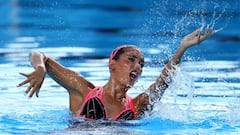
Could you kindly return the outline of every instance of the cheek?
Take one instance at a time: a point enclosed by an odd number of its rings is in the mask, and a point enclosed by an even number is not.
[[[130,68],[129,64],[125,63],[123,63],[119,65],[120,70],[129,70]]]
[[[121,63],[123,64],[119,64],[116,68],[115,66],[115,72],[117,75],[118,76],[123,78],[119,78],[123,80],[126,76],[126,74],[129,74],[129,69],[130,71],[129,65],[125,63]]]
[[[122,64],[121,66],[120,64],[119,71],[119,75],[123,77],[122,80],[126,80],[128,78],[129,74],[130,68],[128,64]]]
[[[117,68],[118,72],[118,73],[120,76],[126,74],[124,73],[129,73],[129,71],[131,68],[131,66],[129,62],[127,61],[121,60],[123,61],[119,61],[119,64],[118,62],[115,68]]]
[[[121,65],[127,69],[129,68],[129,64],[125,63]]]

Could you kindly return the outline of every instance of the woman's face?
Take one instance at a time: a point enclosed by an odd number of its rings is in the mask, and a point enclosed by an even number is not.
[[[118,60],[114,60],[113,59],[114,63],[111,69],[112,69],[112,74],[116,81],[120,82],[122,84],[120,85],[125,85],[126,88],[128,88],[132,87],[139,77],[141,75],[143,66],[144,66],[144,57],[140,50],[138,48],[130,47],[126,47],[128,48],[124,48],[124,53],[120,55],[119,59]]]

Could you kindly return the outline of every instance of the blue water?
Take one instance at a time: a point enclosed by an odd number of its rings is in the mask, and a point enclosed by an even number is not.
[[[126,1],[86,0],[54,0],[50,1],[38,0],[11,0],[7,1],[1,0],[0,5],[0,91],[0,134],[176,134],[180,135],[191,134],[240,134],[240,9],[240,0],[198,0],[192,1],[188,0],[166,1],[155,0],[135,1],[131,0]],[[95,122],[85,122],[80,120],[80,125],[72,128],[68,106],[68,95],[66,91],[47,76],[42,87],[38,98],[34,97],[30,99],[23,95],[27,86],[19,88],[15,86],[26,78],[18,74],[19,72],[30,73],[33,69],[30,64],[28,56],[30,51],[35,50],[42,51],[65,66],[82,74],[96,85],[102,85],[107,82],[109,76],[108,65],[108,57],[112,49],[121,44],[135,44],[143,50],[146,61],[142,76],[135,86],[128,93],[133,97],[147,89],[160,73],[164,65],[174,52],[183,37],[195,29],[210,23],[218,32],[212,37],[200,45],[188,50],[184,56],[181,64],[177,69],[177,73],[172,84],[168,89],[161,100],[155,106],[153,111],[139,120],[120,122],[99,121]]]

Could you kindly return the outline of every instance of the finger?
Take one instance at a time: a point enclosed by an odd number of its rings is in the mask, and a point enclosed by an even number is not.
[[[28,79],[18,84],[17,87],[19,87],[25,84],[30,82],[30,79]]]
[[[211,24],[208,24],[206,28],[207,29],[209,29]]]
[[[200,35],[198,34],[201,33],[201,28],[199,28],[195,30],[192,34],[196,36]]]
[[[33,94],[34,95],[36,88],[36,86],[33,86],[33,88],[30,94],[29,93],[29,98],[32,98]]]
[[[210,29],[209,32],[210,34],[214,34],[215,30],[214,32],[214,29]]]
[[[205,25],[202,25],[200,28],[201,31],[204,29]]]
[[[212,35],[214,32],[214,30],[210,28],[208,28],[207,30],[206,28],[206,33],[205,34],[207,37]]]
[[[223,30],[223,28],[219,28],[221,29],[214,30],[214,33],[216,33]]]
[[[38,85],[36,92],[36,96],[39,97],[39,92],[41,87],[43,83],[43,79],[41,83],[39,84],[41,85]]]
[[[207,38],[213,35],[215,32],[213,29],[210,29],[207,34],[206,37]]]
[[[39,97],[39,94],[38,96],[40,89],[41,85],[37,86],[36,86],[35,92],[36,90],[36,97]]]
[[[214,24],[211,24],[210,29],[214,29]]]
[[[19,74],[24,76],[27,77],[30,75],[28,74],[22,73],[20,72]]]
[[[27,95],[31,89],[32,87],[32,85],[29,85],[27,89],[25,91],[25,95]]]
[[[35,85],[32,90],[29,96],[31,98],[34,94],[35,92],[36,96],[37,98],[38,96],[38,94],[40,89],[38,88],[40,88],[39,85]]]
[[[208,34],[210,30],[210,28],[206,28],[205,33],[206,34]]]
[[[201,32],[200,30],[197,36],[197,40],[198,38],[197,43],[198,45],[201,41]]]
[[[213,29],[211,29],[211,35],[215,34],[216,31]]]
[[[210,36],[212,34],[212,30],[210,29],[208,29],[206,33],[206,38]]]
[[[200,42],[204,40],[205,39],[208,32],[208,27],[206,27],[204,33],[204,34],[199,37]]]
[[[36,93],[36,97],[39,97],[39,94],[38,96],[39,92],[39,89],[37,89]]]
[[[209,37],[214,34],[214,30],[210,29],[211,28],[206,28],[205,32],[203,36],[201,36],[200,40],[202,41],[207,39]]]

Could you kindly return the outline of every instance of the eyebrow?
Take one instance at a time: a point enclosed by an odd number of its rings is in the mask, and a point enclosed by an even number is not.
[[[134,54],[130,55],[126,55],[134,58],[139,58],[135,55]],[[140,61],[144,63],[144,59],[141,59],[140,57]]]
[[[138,58],[135,54],[125,54],[130,57]]]

